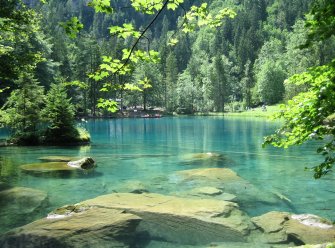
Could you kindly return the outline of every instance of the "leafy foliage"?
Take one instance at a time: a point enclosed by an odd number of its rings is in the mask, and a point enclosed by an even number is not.
[[[265,138],[263,145],[269,144],[280,147],[288,147],[294,145],[299,145],[311,139],[320,140],[322,145],[316,151],[323,155],[325,159],[322,163],[314,167],[314,177],[318,178],[330,172],[335,162],[335,158],[334,154],[335,148],[335,73],[335,59],[329,63],[325,65],[312,67],[305,72],[292,76],[287,82],[287,84],[293,84],[302,87],[308,88],[308,91],[299,94],[288,101],[287,105],[282,105],[282,111],[273,117],[277,119],[282,118],[284,122],[283,126],[274,134]],[[334,18],[335,2],[326,0],[317,0],[314,4],[310,13],[312,17],[306,22],[306,26],[309,27],[310,32],[306,44],[301,48],[311,46],[312,42],[319,41],[323,41],[331,36],[334,31]]]
[[[78,33],[83,29],[84,25],[79,21],[78,17],[72,17],[71,19],[65,22],[60,23],[60,24],[64,29],[66,33],[69,37],[73,39],[76,38]]]
[[[87,4],[89,5],[87,6],[93,7],[97,13],[106,13],[108,14],[113,13],[113,9],[110,5],[110,0],[93,0]]]
[[[284,125],[275,134],[265,138],[264,145],[269,144],[280,147],[288,147],[294,145],[299,145],[311,139],[324,140],[325,142],[317,151],[326,157],[324,162],[319,165],[314,167],[314,177],[319,178],[330,171],[335,160],[333,152],[335,151],[335,101],[335,60],[327,65],[310,68],[307,72],[300,74],[296,74],[289,79],[289,83],[297,85],[308,85],[310,91],[301,93],[289,101],[287,105],[282,105],[282,111],[275,115],[274,118],[284,118]]]
[[[198,7],[196,6],[192,6],[189,12],[186,13],[185,18],[186,20],[182,28],[183,32],[187,33],[192,32],[198,27],[204,26],[208,26],[212,28],[218,27],[222,25],[222,20],[227,17],[232,18],[236,17],[236,12],[231,9],[227,8],[225,8],[219,11],[219,13],[214,16],[208,12],[207,5],[207,3],[203,3],[202,5]]]
[[[7,1],[1,0],[0,17],[0,79],[3,86],[10,86],[3,83],[13,83],[13,81],[18,79],[21,73],[32,73],[36,68],[38,64],[45,61],[42,50],[43,42],[40,35],[41,31],[39,25],[39,17],[34,10],[26,8],[21,1],[13,0]]]
[[[135,31],[135,29],[131,23],[128,24],[124,22],[123,27],[115,26],[110,27],[110,34],[112,35],[116,35],[120,38],[126,39],[127,38],[130,36],[135,37],[133,38],[138,38],[140,37],[140,33],[139,31]]]
[[[335,2],[332,0],[316,0],[313,4],[306,23],[306,27],[309,29],[308,38],[307,42],[302,47],[306,47],[310,46],[313,42],[330,38],[331,36],[335,34]]]

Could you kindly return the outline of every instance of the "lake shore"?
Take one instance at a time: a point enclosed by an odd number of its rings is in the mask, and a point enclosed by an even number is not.
[[[196,112],[192,114],[180,114],[176,112],[170,113],[166,112],[162,109],[146,110],[135,109],[137,110],[130,109],[121,111],[112,114],[108,116],[91,116],[77,117],[80,118],[96,119],[105,118],[158,118],[166,116],[174,117],[183,116],[225,116],[248,117],[255,117],[268,118],[280,110],[279,105],[274,105],[270,106],[266,106],[265,110],[261,107],[253,108],[249,110],[240,111],[242,110],[231,112],[233,111],[225,112]]]

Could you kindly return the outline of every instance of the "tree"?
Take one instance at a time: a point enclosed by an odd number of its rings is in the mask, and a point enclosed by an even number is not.
[[[170,52],[166,60],[165,75],[166,75],[165,82],[165,107],[167,111],[174,111],[177,103],[176,98],[177,92],[176,92],[178,76],[177,60],[175,55],[174,52]]]
[[[277,103],[283,99],[284,93],[284,80],[286,79],[287,75],[283,60],[282,59],[282,55],[284,52],[284,47],[281,41],[277,39],[272,39],[265,43],[260,51],[259,58],[255,61],[254,70],[256,81],[256,85],[258,93],[260,98],[259,101],[268,104],[273,104]]]
[[[33,10],[28,8],[19,0],[0,0],[0,73],[1,89],[7,87],[13,89],[18,85],[13,83],[20,78],[22,74],[30,74],[36,76],[42,75],[45,71],[51,68],[50,64],[45,61],[45,56],[49,48],[47,41],[43,41],[44,37],[40,28],[40,19],[37,13]],[[0,103],[4,103],[6,97],[2,96]],[[45,62],[43,65],[39,63]]]
[[[70,100],[67,96],[66,89],[63,84],[52,84],[50,89],[46,97],[46,104],[42,112],[43,119],[47,123],[47,127],[45,133],[45,142],[55,144],[68,144],[75,143],[81,141],[79,132],[75,126],[74,107],[71,102],[71,98]]]
[[[150,22],[142,30],[138,31],[136,27],[131,23],[125,23],[121,26],[114,26],[110,27],[110,34],[126,41],[133,41],[133,45],[128,48],[123,49],[121,56],[109,56],[105,58],[99,69],[95,74],[91,74],[91,78],[97,81],[102,81],[107,80],[116,76],[122,76],[131,74],[138,67],[138,63],[156,63],[159,61],[157,52],[148,49],[144,50],[139,49],[141,42],[146,36],[151,26],[153,25],[164,10],[175,10],[185,1],[181,0],[156,0],[149,2],[148,1],[134,0],[131,6],[137,11],[146,14],[154,16]],[[223,19],[227,17],[233,18],[237,13],[228,8],[221,9],[214,15],[210,14],[206,3],[203,3],[199,6],[191,6],[189,10],[182,15],[184,20],[181,24],[180,29],[185,33],[189,33],[196,30],[199,26],[206,26],[213,28],[221,26]],[[96,12],[112,13],[109,1],[91,1],[88,5],[94,8]],[[68,34],[72,35],[81,29],[77,21],[72,19],[65,23],[64,27]],[[108,91],[108,88],[114,88],[110,85],[117,83],[114,81],[104,85],[102,91]],[[111,100],[105,98],[105,104],[101,102],[100,106],[111,106]],[[173,38],[173,42],[168,42],[174,44],[179,43],[177,39]],[[116,108],[107,107],[111,110],[116,110]],[[136,87],[130,87],[129,89],[136,89]],[[146,45],[149,47],[150,43]]]
[[[299,19],[293,27],[293,31],[287,35],[286,54],[285,52],[284,58],[286,62],[287,71],[289,76],[306,71],[307,68],[321,64],[318,51],[318,46],[316,45],[311,46],[305,49],[296,49],[307,41],[307,29],[303,21]],[[291,84],[286,81],[284,85],[285,87],[285,99],[289,100],[301,92],[304,92],[308,90],[306,86]]]
[[[267,60],[261,67],[257,73],[256,76],[258,90],[261,102],[271,105],[277,103],[283,99],[284,93],[284,81],[287,75],[285,70],[282,65],[278,62],[271,61]]]
[[[42,86],[41,87],[35,78],[29,73],[22,73],[20,77],[15,83],[20,87],[17,89],[12,91],[11,94],[6,103],[3,107],[1,113],[1,118],[2,122],[10,128],[12,132],[12,140],[14,143],[28,145],[38,144],[40,135],[39,131],[38,126],[41,120],[40,111],[44,102],[44,90]]]
[[[275,115],[275,119],[282,118],[284,122],[281,128],[277,130],[275,134],[264,138],[264,146],[269,144],[280,147],[287,147],[304,143],[312,139],[316,139],[321,141],[321,145],[317,150],[318,153],[324,156],[324,161],[312,168],[314,172],[314,177],[318,178],[330,172],[335,162],[335,158],[334,154],[335,148],[335,79],[335,59],[331,62],[322,66],[311,67],[306,72],[292,76],[289,80],[289,83],[297,85],[308,85],[309,91],[300,93],[286,104],[282,106],[282,111]],[[319,0],[314,3],[310,12],[311,16],[306,23],[309,28],[309,35],[306,43],[304,47],[308,47],[315,42],[322,41],[330,37],[334,34],[334,24],[335,2],[331,0]]]
[[[243,76],[241,80],[243,92],[243,98],[245,102],[247,108],[249,109],[251,106],[252,95],[251,90],[253,86],[253,83],[251,71],[251,63],[249,59],[245,65],[244,64]]]
[[[185,113],[185,114],[194,112],[194,101],[196,93],[196,90],[194,86],[194,83],[190,74],[188,70],[185,70],[184,72],[180,74],[178,79],[177,86],[177,102],[178,106],[177,111],[181,113]]]
[[[145,111],[148,106],[156,106],[163,102],[163,89],[160,84],[163,81],[161,73],[157,64],[153,63],[143,62],[139,63],[133,74],[133,85],[132,83],[133,88],[130,86],[129,88],[129,84],[124,86],[127,89],[135,89],[141,95],[142,101],[141,101]]]

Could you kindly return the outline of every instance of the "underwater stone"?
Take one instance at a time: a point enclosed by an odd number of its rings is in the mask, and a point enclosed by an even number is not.
[[[201,188],[197,188],[193,190],[193,193],[198,194],[213,196],[219,195],[223,193],[222,190],[219,189],[214,187],[199,187]]]
[[[17,226],[23,223],[26,223],[31,221],[39,215],[41,210],[48,205],[48,198],[47,193],[39,190],[29,188],[21,187],[12,188],[0,191],[0,222],[2,226],[8,227],[12,226]]]
[[[44,156],[46,157],[42,157],[38,158],[39,160],[47,162],[67,162],[79,159],[77,158],[65,156]]]
[[[135,180],[131,180],[123,182],[120,186],[116,191],[119,192],[131,193],[138,194],[146,193],[150,192],[148,191],[146,186],[143,182]]]
[[[197,153],[185,154],[181,156],[181,159],[183,163],[187,163],[187,164],[191,163],[204,162],[209,162],[214,161],[212,162],[225,161],[230,163],[234,162],[223,155],[218,153],[206,152],[208,153]]]
[[[280,201],[275,195],[264,191],[258,188],[248,181],[238,176],[236,172],[228,168],[198,168],[200,169],[195,169],[179,171],[171,175],[170,179],[174,180],[174,182],[182,187],[186,185],[192,184],[198,187],[213,187],[224,190],[222,192],[229,193],[235,195],[238,202],[242,202],[246,204],[249,202],[256,202],[254,201],[263,202],[266,204],[276,204]]]
[[[28,172],[43,172],[62,171],[72,171],[77,169],[78,168],[68,166],[66,162],[47,162],[45,163],[39,163],[27,164],[20,166],[21,169]]]

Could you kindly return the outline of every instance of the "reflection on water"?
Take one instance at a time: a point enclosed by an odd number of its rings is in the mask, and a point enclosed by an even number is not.
[[[249,194],[238,196],[240,207],[249,214],[254,216],[273,210],[281,210],[299,213],[313,213],[334,220],[335,193],[333,190],[335,177],[331,174],[320,180],[313,180],[311,172],[304,171],[305,167],[317,163],[320,159],[315,153],[315,144],[310,144],[285,150],[270,148],[261,149],[262,137],[272,132],[276,125],[260,119],[226,118],[208,117],[186,117],[184,118],[92,120],[86,124],[91,134],[92,140],[91,146],[77,147],[0,147],[0,181],[13,187],[24,187],[42,190],[47,193],[49,205],[44,207],[36,216],[44,215],[57,207],[67,204],[74,203],[103,194],[115,192],[127,192],[136,187],[146,191],[174,195],[191,189],[196,186],[191,183],[180,184],[174,175],[176,171],[199,168],[216,167],[224,167],[231,168],[250,185]],[[37,159],[45,156],[64,156],[77,157],[90,156],[96,160],[98,167],[93,171],[86,173],[82,171],[67,173],[24,173],[18,167],[24,164],[41,162]],[[206,154],[208,153],[220,154],[220,156],[214,157],[193,154]],[[0,232],[8,230],[8,226],[1,225]]]

